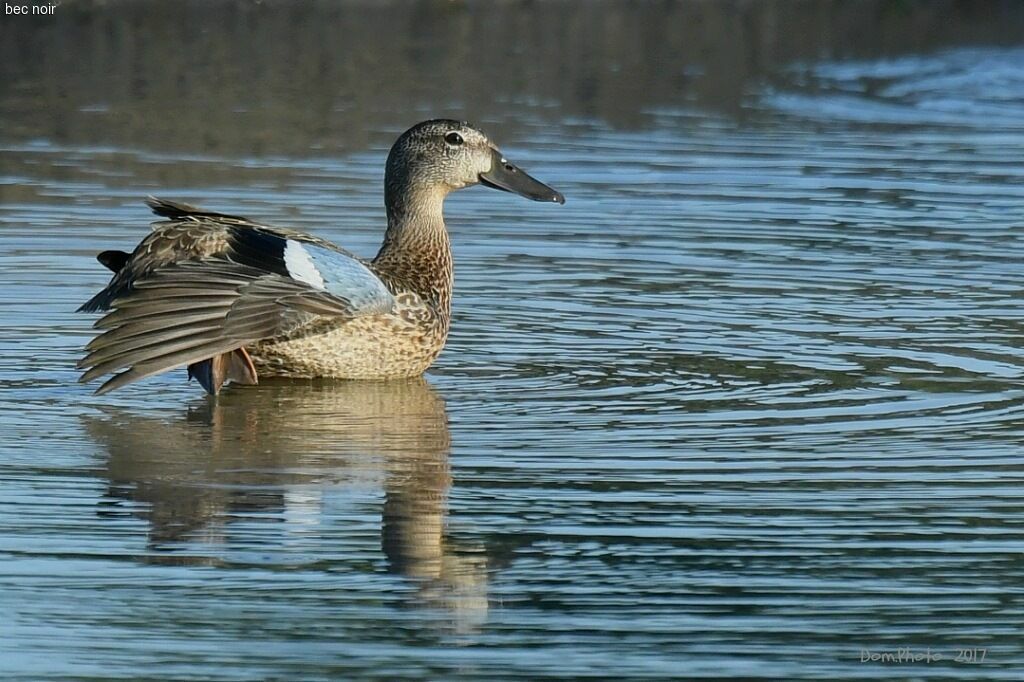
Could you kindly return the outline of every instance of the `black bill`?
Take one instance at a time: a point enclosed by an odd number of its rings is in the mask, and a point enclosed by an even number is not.
[[[518,194],[531,200],[553,202],[564,204],[565,200],[564,195],[535,179],[519,168],[505,159],[496,149],[493,154],[491,170],[480,175],[480,180],[482,184],[493,188]]]

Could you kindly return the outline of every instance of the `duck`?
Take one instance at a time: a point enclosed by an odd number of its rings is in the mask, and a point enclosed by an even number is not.
[[[325,378],[368,380],[406,379],[422,375],[441,353],[450,330],[453,271],[451,244],[443,216],[444,199],[453,191],[479,184],[541,202],[565,203],[565,196],[516,167],[482,131],[465,121],[437,119],[417,123],[397,138],[385,162],[384,194],[387,223],[381,247],[375,257],[367,261],[321,237],[150,196],[145,202],[160,219],[132,251],[104,250],[96,259],[114,273],[108,284],[77,310],[104,313],[93,326],[98,330],[78,364],[82,383],[110,375],[96,390],[97,395],[182,367],[212,396],[228,383],[256,385],[260,377]]]

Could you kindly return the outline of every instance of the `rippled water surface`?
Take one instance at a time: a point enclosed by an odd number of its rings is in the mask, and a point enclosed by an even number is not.
[[[71,312],[106,281],[93,253],[132,245],[148,228],[141,197],[150,193],[308,230],[370,257],[381,239],[381,175],[388,144],[402,128],[369,116],[345,149],[230,154],[174,142],[126,145],[35,128],[35,82],[17,80],[0,102],[22,129],[0,135],[4,304],[0,312],[0,614],[0,668],[11,679],[346,679],[546,678],[1021,679],[1024,669],[1023,337],[1024,51],[1016,47],[955,46],[881,58],[791,60],[746,83],[737,113],[690,100],[638,102],[635,126],[559,113],[555,103],[518,100],[481,121],[514,160],[567,195],[565,207],[534,204],[480,187],[451,196],[446,208],[456,259],[455,319],[447,349],[424,380],[391,384],[270,381],[207,400],[178,371],[96,398],[73,366],[90,334],[91,318]],[[124,109],[100,98],[70,115],[86,131],[115,125]],[[894,652],[902,646],[943,658],[898,664],[862,661],[865,652]],[[457,102],[441,112],[398,112],[396,120],[474,111]],[[976,665],[955,660],[960,649],[986,650]]]

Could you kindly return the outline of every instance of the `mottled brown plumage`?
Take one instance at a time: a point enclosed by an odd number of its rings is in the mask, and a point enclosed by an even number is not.
[[[115,273],[108,285],[79,309],[86,312],[107,311],[95,326],[103,332],[90,342],[78,367],[85,369],[82,381],[113,374],[97,391],[102,392],[184,365],[209,393],[216,393],[224,382],[255,383],[259,375],[377,379],[405,378],[422,374],[441,352],[449,330],[453,268],[449,241],[442,214],[443,201],[450,191],[479,183],[542,201],[564,202],[562,196],[510,164],[482,133],[463,122],[436,119],[416,125],[397,140],[386,162],[385,195],[388,224],[381,250],[372,261],[365,261],[318,237],[151,197],[146,203],[162,218],[132,252],[104,251],[97,259]]]

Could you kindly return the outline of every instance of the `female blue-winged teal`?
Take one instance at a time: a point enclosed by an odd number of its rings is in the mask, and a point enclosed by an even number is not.
[[[83,312],[108,311],[94,326],[104,331],[86,346],[88,353],[79,363],[85,381],[118,371],[96,391],[102,393],[182,365],[212,395],[227,381],[255,384],[259,375],[367,379],[405,378],[422,374],[442,350],[449,330],[453,270],[450,244],[441,210],[447,193],[479,183],[539,201],[565,203],[562,195],[511,164],[485,135],[465,122],[432,119],[406,131],[393,146],[386,162],[385,201],[388,223],[382,246],[373,261],[364,261],[325,240],[304,233],[258,224],[246,219],[152,198],[146,203],[163,218],[132,252],[104,251],[97,259],[115,273],[108,285],[80,308]]]

